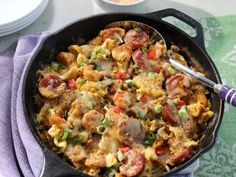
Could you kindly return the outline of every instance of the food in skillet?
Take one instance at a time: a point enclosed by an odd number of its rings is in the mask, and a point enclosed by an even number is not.
[[[153,36],[140,27],[129,28],[131,29],[115,28],[104,29],[93,39],[84,45],[70,45],[67,51],[60,52],[52,63],[38,71],[39,79],[38,88],[39,92],[35,96],[35,101],[40,108],[36,119],[39,126],[39,134],[51,148],[80,171],[93,176],[125,177],[140,176],[158,176],[170,170],[192,157],[198,148],[199,140],[208,122],[213,115],[210,102],[206,96],[207,91],[205,87],[196,81],[174,69],[165,58],[169,51],[175,60],[186,66],[188,65],[183,56],[178,53],[179,48],[173,44],[168,51],[161,41],[156,41]],[[197,67],[189,66],[193,70],[198,71]]]

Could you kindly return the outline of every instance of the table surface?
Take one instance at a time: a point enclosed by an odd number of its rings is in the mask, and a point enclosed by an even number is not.
[[[227,4],[225,0],[166,0],[162,1],[158,0],[146,0],[141,4],[136,6],[125,8],[111,6],[101,2],[100,0],[50,0],[47,7],[41,16],[33,23],[24,29],[8,36],[0,37],[0,52],[4,50],[17,40],[20,36],[34,33],[44,31],[49,31],[56,30],[82,17],[93,15],[100,13],[120,11],[124,11],[140,13],[146,13],[156,11],[167,8],[174,8],[179,10],[196,19],[208,17],[216,17],[230,15],[236,15],[236,0],[227,0]],[[205,177],[209,176],[200,175]],[[231,177],[230,175],[225,177]],[[201,160],[200,165],[201,167]]]

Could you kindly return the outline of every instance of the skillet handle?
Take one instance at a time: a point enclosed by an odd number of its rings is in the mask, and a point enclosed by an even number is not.
[[[50,152],[46,147],[44,150],[43,148],[44,155],[45,157],[44,162],[44,166],[41,172],[40,177],[90,177],[90,176],[83,174],[79,172],[74,169],[68,164],[61,159],[60,159],[55,155]]]
[[[203,29],[200,23],[191,17],[185,14],[184,13],[172,8],[168,8],[170,9],[159,10],[161,11],[152,12],[147,14],[145,14],[145,16],[153,18],[158,20],[162,20],[162,18],[167,17],[171,17],[171,16],[176,18],[186,23],[192,27],[196,30],[196,35],[195,37],[191,37],[194,41],[195,42],[199,45],[205,50],[204,39]]]

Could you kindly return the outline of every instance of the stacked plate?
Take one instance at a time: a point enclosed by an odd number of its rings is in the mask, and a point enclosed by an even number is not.
[[[0,0],[0,36],[4,36],[13,33],[22,29],[29,25],[33,22],[39,17],[46,7],[48,3],[48,0]]]

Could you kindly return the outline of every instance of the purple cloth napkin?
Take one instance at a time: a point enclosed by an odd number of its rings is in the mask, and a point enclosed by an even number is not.
[[[0,111],[0,148],[0,177],[17,177],[21,176],[30,177],[39,177],[44,164],[44,156],[40,147],[30,131],[24,116],[21,96],[22,88],[22,82],[25,71],[25,68],[34,52],[37,48],[40,41],[49,33],[41,33],[39,34],[29,35],[21,37],[16,43],[0,55]],[[190,177],[191,173],[186,173],[184,174],[177,174],[171,177]]]

